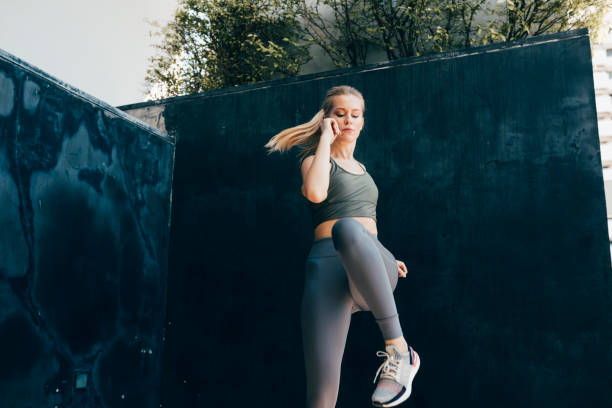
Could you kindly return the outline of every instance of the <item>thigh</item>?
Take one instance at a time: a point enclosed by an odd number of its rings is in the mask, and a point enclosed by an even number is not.
[[[379,253],[383,259],[385,265],[385,269],[390,283],[393,290],[395,290],[398,282],[399,276],[397,261],[395,257],[392,252],[387,249],[377,238],[376,236],[372,235],[372,237],[376,244],[379,249]]]
[[[354,239],[366,239],[366,237],[372,240],[378,249],[378,251],[383,261],[386,274],[392,289],[394,291],[397,285],[399,276],[398,271],[397,262],[394,256],[379,240],[377,236],[366,229],[364,225],[356,221],[353,225],[354,225],[359,233],[355,234]],[[363,298],[354,287],[354,286],[349,283],[350,288],[356,302],[360,306],[362,310],[368,310],[367,307],[363,301]]]
[[[339,384],[341,362],[350,323],[353,301],[348,290],[348,285],[345,273],[338,255],[318,257],[310,257],[306,259],[304,289],[302,301],[301,316],[302,331],[308,395],[309,400],[317,400],[324,399],[330,406],[334,406]]]
[[[377,248],[383,262],[385,273],[385,275],[389,281],[392,291],[394,291],[397,286],[399,276],[397,262],[393,254],[379,241],[375,235],[363,228],[364,236],[357,239],[371,239]],[[355,309],[363,311],[369,311],[370,308],[358,288],[349,281],[349,288],[355,303]]]

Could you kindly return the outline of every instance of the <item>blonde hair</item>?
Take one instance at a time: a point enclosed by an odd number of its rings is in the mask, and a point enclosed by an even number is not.
[[[365,105],[363,96],[356,88],[346,85],[341,85],[330,88],[327,92],[321,108],[309,122],[286,129],[278,133],[269,140],[264,147],[268,148],[268,154],[277,151],[281,152],[289,150],[296,145],[300,148],[300,153],[299,162],[301,163],[304,158],[317,149],[321,132],[321,124],[326,116],[327,117],[333,108],[333,97],[339,95],[353,95],[359,97],[362,102],[362,114],[365,110]]]

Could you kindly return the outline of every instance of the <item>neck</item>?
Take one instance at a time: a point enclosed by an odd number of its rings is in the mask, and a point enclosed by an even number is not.
[[[354,150],[354,143],[353,145],[348,147],[345,149],[334,149],[332,152],[330,149],[330,154],[334,157],[344,160],[354,160],[353,154]]]

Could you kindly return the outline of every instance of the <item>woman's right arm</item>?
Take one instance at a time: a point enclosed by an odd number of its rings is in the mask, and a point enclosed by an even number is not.
[[[326,118],[322,126],[322,131],[315,154],[305,158],[302,163],[301,170],[303,182],[302,189],[303,196],[313,203],[318,203],[326,199],[329,185],[329,175],[331,167],[330,158],[330,146],[336,136],[339,132],[339,128],[333,119]]]
[[[320,142],[317,148],[315,155],[308,156],[303,160],[301,168],[303,182],[302,189],[302,193],[310,202],[318,203],[324,200],[327,196],[327,192],[329,184],[329,174],[331,165],[330,160],[330,148],[329,144]]]

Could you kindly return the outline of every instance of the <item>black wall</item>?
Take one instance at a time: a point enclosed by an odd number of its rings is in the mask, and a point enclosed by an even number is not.
[[[174,143],[168,136],[85,94],[0,50],[0,407],[158,407],[166,295],[167,264]]]
[[[407,339],[421,355],[423,363],[407,407],[609,407],[612,400],[612,363],[611,272],[588,31],[579,30],[526,40],[323,73],[122,107],[137,116],[154,105],[177,142],[168,302],[167,345],[164,361],[162,402],[165,407],[303,406],[305,383],[299,320],[304,262],[312,240],[312,227],[306,201],[300,194],[301,181],[295,153],[266,155],[263,145],[279,130],[307,121],[317,112],[328,87],[347,83],[360,89],[366,100],[365,124],[354,155],[368,167],[380,190],[378,209],[379,239],[409,268],[408,279],[401,280],[395,295]],[[368,406],[382,340],[370,313],[354,314],[344,360],[338,408]]]

